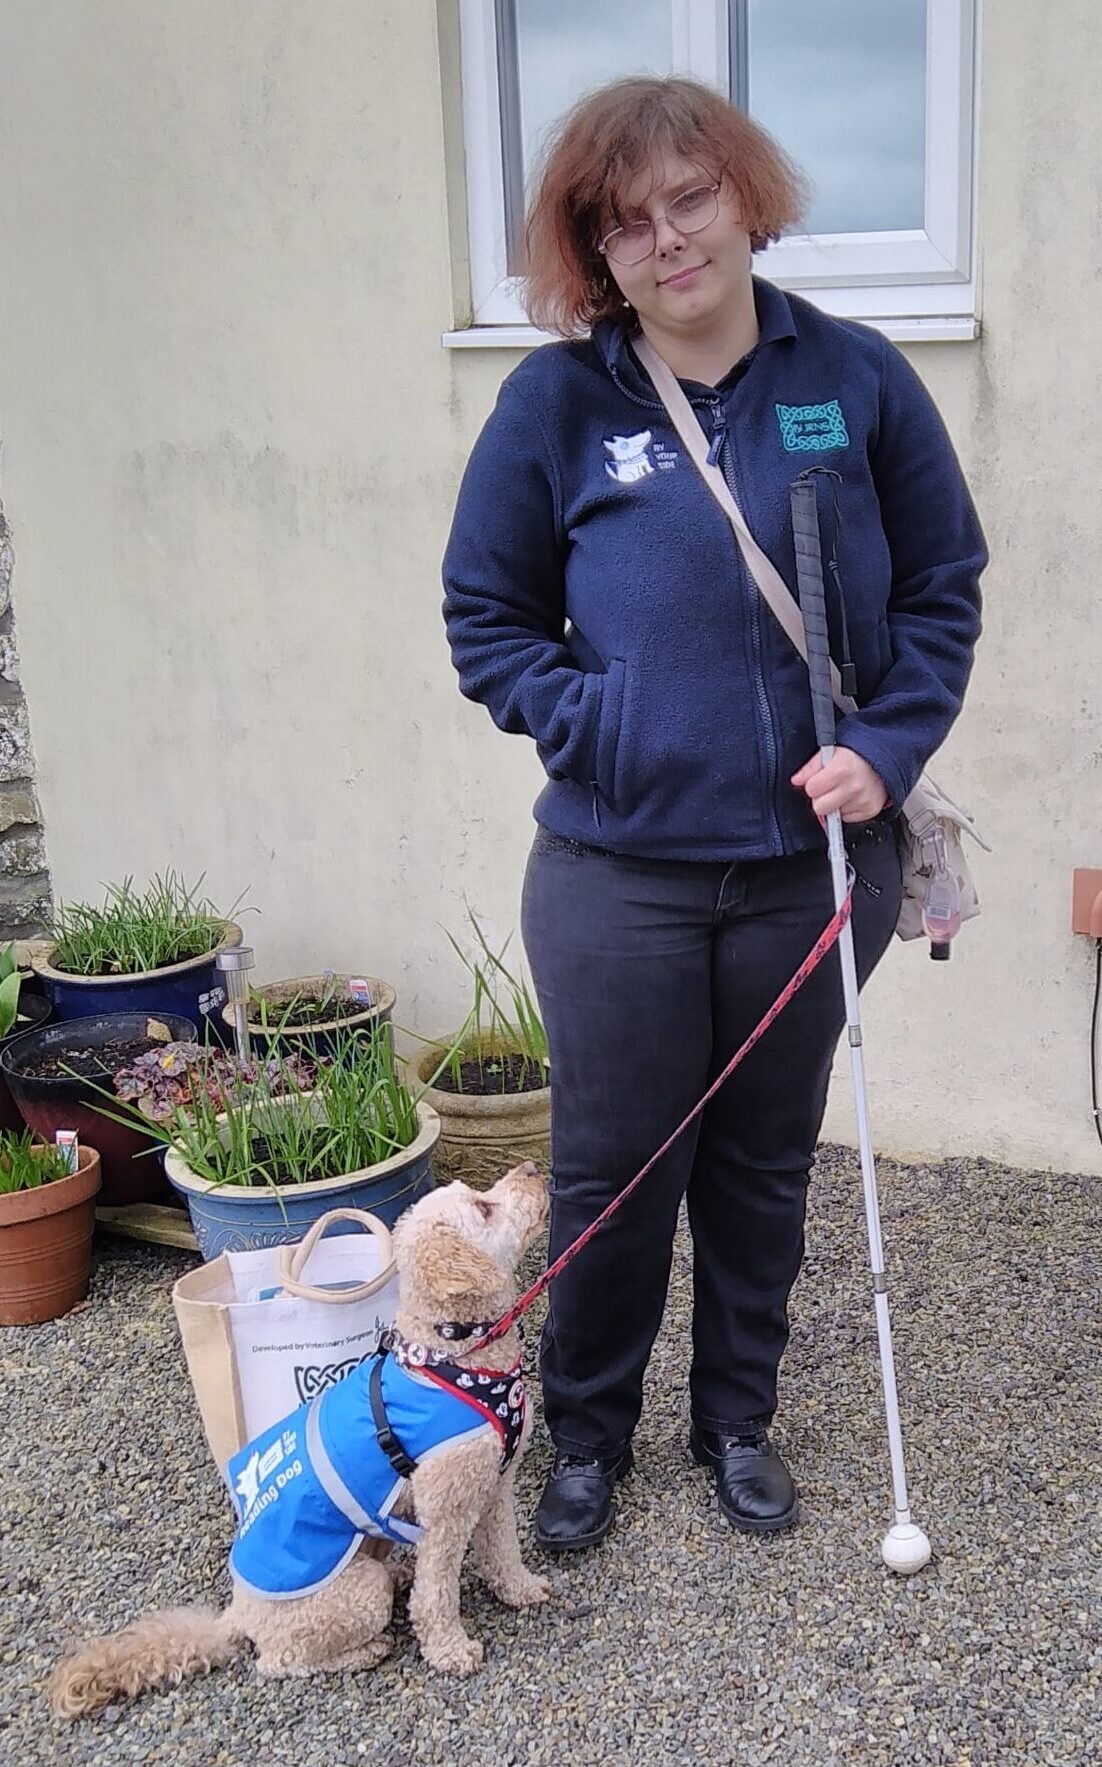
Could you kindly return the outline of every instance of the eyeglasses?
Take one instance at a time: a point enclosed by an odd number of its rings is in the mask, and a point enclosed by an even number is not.
[[[664,214],[651,219],[639,219],[614,228],[598,242],[597,250],[616,263],[631,265],[641,262],[654,252],[657,243],[656,228],[657,222],[664,219],[681,234],[694,234],[707,226],[717,217],[719,208],[718,193],[720,185],[716,183],[692,188],[684,192],[671,202]]]

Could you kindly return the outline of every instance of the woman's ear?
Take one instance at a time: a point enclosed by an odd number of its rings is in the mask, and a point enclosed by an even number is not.
[[[415,1236],[409,1244],[405,1259],[399,1258],[399,1270],[411,1284],[442,1307],[450,1307],[462,1300],[479,1301],[497,1295],[505,1284],[504,1274],[494,1260],[454,1229],[438,1222]]]

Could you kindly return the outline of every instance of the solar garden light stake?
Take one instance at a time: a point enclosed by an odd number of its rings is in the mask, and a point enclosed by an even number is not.
[[[248,994],[247,971],[255,966],[254,952],[251,947],[240,945],[220,951],[216,958],[216,966],[224,975],[228,1002],[232,1013],[237,1054],[240,1061],[245,1064],[250,1060],[251,1046],[246,1005]]]

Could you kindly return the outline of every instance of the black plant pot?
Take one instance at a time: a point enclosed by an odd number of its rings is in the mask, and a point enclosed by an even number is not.
[[[52,1018],[53,1006],[44,995],[29,991],[25,982],[21,985],[16,1027],[0,1040],[0,1055],[24,1036],[45,1025]],[[2,1069],[0,1069],[0,1129],[19,1133],[26,1127],[24,1120],[12,1096]]]
[[[0,1053],[0,1072],[26,1125],[50,1143],[58,1129],[75,1129],[81,1142],[100,1152],[103,1182],[99,1201],[106,1206],[153,1201],[175,1203],[175,1197],[164,1177],[162,1158],[154,1138],[102,1115],[101,1107],[112,1108],[99,1087],[109,1084],[66,1076],[48,1077],[27,1071],[45,1052],[57,1055],[101,1047],[116,1040],[135,1040],[145,1037],[149,1013],[107,1014],[49,1024],[12,1040]],[[158,1013],[155,1017],[168,1028],[174,1041],[195,1042],[199,1038],[195,1023],[178,1015]]]

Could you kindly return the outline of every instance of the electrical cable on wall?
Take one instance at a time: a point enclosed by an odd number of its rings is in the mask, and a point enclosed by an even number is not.
[[[1102,1103],[1100,1099],[1100,1073],[1102,1069],[1102,868],[1075,868],[1073,875],[1071,928],[1073,933],[1088,936],[1094,944],[1096,961],[1095,982],[1089,1037],[1091,1109],[1097,1137],[1102,1145]]]

